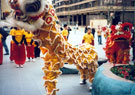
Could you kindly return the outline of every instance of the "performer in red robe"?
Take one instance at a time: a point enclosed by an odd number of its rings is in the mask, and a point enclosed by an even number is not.
[[[30,33],[30,31],[29,31],[25,33],[26,44],[26,48],[28,61],[30,61],[30,58],[32,58],[32,61],[35,61],[34,56],[35,58],[34,53],[34,43],[32,37],[33,39],[33,35],[34,34]]]
[[[3,60],[3,51],[2,38],[2,34],[0,34],[0,66],[2,64]]]
[[[14,40],[13,48],[14,56],[14,60],[16,64],[16,67],[23,67],[23,63],[24,64],[26,59],[25,48],[24,44],[25,40],[25,30],[16,28],[17,29],[12,29],[11,32],[13,32],[12,36],[13,42]]]
[[[11,40],[10,45],[10,61],[13,61],[14,59],[14,50],[13,46],[15,45],[12,44],[15,44],[13,40]],[[15,31],[14,27],[12,30],[11,28],[10,35],[13,36],[13,32]]]

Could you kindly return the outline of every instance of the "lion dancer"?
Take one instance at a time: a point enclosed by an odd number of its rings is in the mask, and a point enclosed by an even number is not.
[[[29,32],[31,31],[27,31],[25,34],[26,44],[26,48],[28,60],[29,62],[31,57],[33,62],[34,60],[35,62],[34,56],[35,58],[34,53],[34,44],[33,39],[32,39],[34,35],[31,33]]]
[[[14,46],[13,48],[14,45],[12,44],[15,44],[13,40],[11,40],[10,45],[10,61],[13,61],[14,59]],[[10,32],[10,35],[13,36],[13,32],[15,31],[15,28],[12,28]]]
[[[128,23],[122,23],[124,24],[120,24],[116,26],[112,25],[111,28],[112,32],[111,34],[107,39],[106,43],[106,47],[104,49],[107,57],[109,61],[109,62],[114,63],[114,67],[116,63],[117,64],[128,64],[130,60],[129,57],[130,56],[129,53],[130,49],[131,33],[132,24]]]
[[[94,76],[96,72],[98,65],[95,65],[97,61],[94,61],[97,60],[98,58],[98,56],[97,56],[93,46],[86,43],[85,45],[80,46],[80,47],[83,51],[86,47],[87,51],[91,50],[91,56],[87,57],[90,58],[87,60],[82,58],[83,62],[81,62],[81,65],[76,64],[76,66],[80,73],[80,77],[81,81],[80,80],[80,85],[84,85],[88,82],[85,81],[89,80],[90,83],[92,83],[94,78]],[[89,64],[88,60],[91,60],[91,62],[91,64]],[[90,90],[93,88],[90,86],[89,89]],[[91,59],[94,58],[96,60],[92,60]]]
[[[0,32],[0,65],[2,65],[3,59],[3,51],[2,38],[2,34]]]
[[[70,63],[68,64],[73,64],[73,63],[80,66],[83,69],[88,69],[89,74],[88,77],[90,80],[91,81],[93,80],[93,76],[96,71],[97,66],[96,61],[97,63],[97,54],[90,44],[90,42],[88,45],[84,44],[80,47],[77,48],[71,45],[67,42],[65,40],[56,27],[56,21],[58,21],[58,19],[52,5],[50,5],[44,0],[29,0],[31,1],[25,0],[22,4],[21,0],[13,0],[13,2],[10,2],[11,6],[15,11],[16,14],[14,15],[18,14],[18,18],[17,16],[14,22],[16,23],[13,23],[17,26],[23,27],[25,30],[29,30],[33,32],[35,35],[35,37],[33,38],[40,39],[41,41],[43,46],[41,50],[45,56],[43,58],[45,62],[45,65],[43,69],[45,74],[44,78],[45,82],[45,84],[44,85],[47,91],[47,94],[45,95],[56,95],[56,91],[60,90],[56,88],[56,84],[57,82],[56,78],[61,74],[60,68],[62,68],[65,62]],[[18,8],[15,7],[18,6]],[[20,14],[18,13],[19,11],[20,13]]]
[[[94,38],[92,33],[90,32],[92,31],[90,27],[87,29],[87,32],[83,37],[82,43],[87,43],[94,46]]]
[[[26,58],[25,51],[24,40],[25,42],[25,30],[17,28],[16,27],[16,31],[14,28],[11,32],[12,32],[12,37],[14,44],[13,43],[13,48],[14,52],[13,50],[14,54],[14,59],[17,69],[19,67],[23,68],[23,66],[25,62]]]
[[[88,64],[87,63],[87,61],[83,61],[85,62],[83,63],[88,65],[85,66],[84,68],[78,65],[77,64],[77,68],[80,72],[81,77],[80,75],[81,78],[80,85],[82,85],[86,84],[86,80],[89,79],[89,82],[92,83],[93,79],[92,77],[90,77],[93,75],[94,78],[94,74],[96,72],[93,72],[97,70],[91,71],[92,70],[88,68],[91,68],[91,64]],[[86,43],[91,45],[94,45],[94,38],[92,33],[91,32],[91,28],[89,28],[88,27],[87,32],[83,37],[82,43]],[[93,49],[95,48],[92,46],[88,49],[94,48]],[[91,87],[88,89],[93,89]],[[92,51],[94,52],[96,51]],[[90,74],[91,76],[89,76]],[[84,48],[85,48],[85,47],[84,46]],[[93,64],[94,64],[94,63],[93,62]],[[92,73],[93,73],[93,74],[92,74]]]

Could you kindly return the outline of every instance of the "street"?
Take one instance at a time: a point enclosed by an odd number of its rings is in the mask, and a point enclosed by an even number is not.
[[[43,77],[44,73],[43,74],[42,68],[44,65],[44,63],[42,59],[37,57],[35,62],[27,62],[25,63],[23,68],[16,68],[16,67],[15,63],[9,61],[9,55],[3,55],[3,63],[4,64],[0,65],[0,95],[45,95],[45,89],[43,85],[44,85],[44,81],[42,77]],[[57,95],[91,95],[91,91],[90,93],[89,90],[90,83],[88,83],[88,80],[86,85],[80,85],[79,83],[80,81],[79,74],[69,74],[65,75],[61,75],[58,79],[58,81],[57,88],[58,88],[61,90],[57,92]],[[76,30],[72,29],[72,31],[70,33],[68,42],[74,45],[80,44],[82,42],[82,38],[84,34],[84,28],[80,27],[79,30]],[[102,35],[103,40],[103,42],[102,40],[103,45],[98,45],[97,39],[97,35],[95,33],[95,47],[99,57],[101,58],[105,58],[105,54],[103,50],[103,48],[105,45],[105,40],[103,36]],[[7,43],[9,48],[10,48],[10,42],[11,38],[10,35],[7,39]],[[65,67],[74,68],[76,67],[73,65],[69,65],[65,64]],[[41,56],[43,56],[42,53]],[[4,52],[5,54],[5,51]]]

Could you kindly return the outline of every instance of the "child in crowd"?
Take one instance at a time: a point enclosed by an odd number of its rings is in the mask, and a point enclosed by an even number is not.
[[[40,57],[40,53],[39,42],[38,41],[34,41],[35,46],[34,51],[35,58]]]

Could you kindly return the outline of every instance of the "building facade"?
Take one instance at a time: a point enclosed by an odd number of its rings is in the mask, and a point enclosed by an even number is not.
[[[73,25],[77,24],[83,26],[92,24],[91,21],[94,20],[107,20],[107,23],[110,24],[117,24],[119,22],[127,22],[134,23],[135,19],[135,0],[53,0],[52,3],[54,6],[56,10],[56,13],[62,23],[67,23]]]

